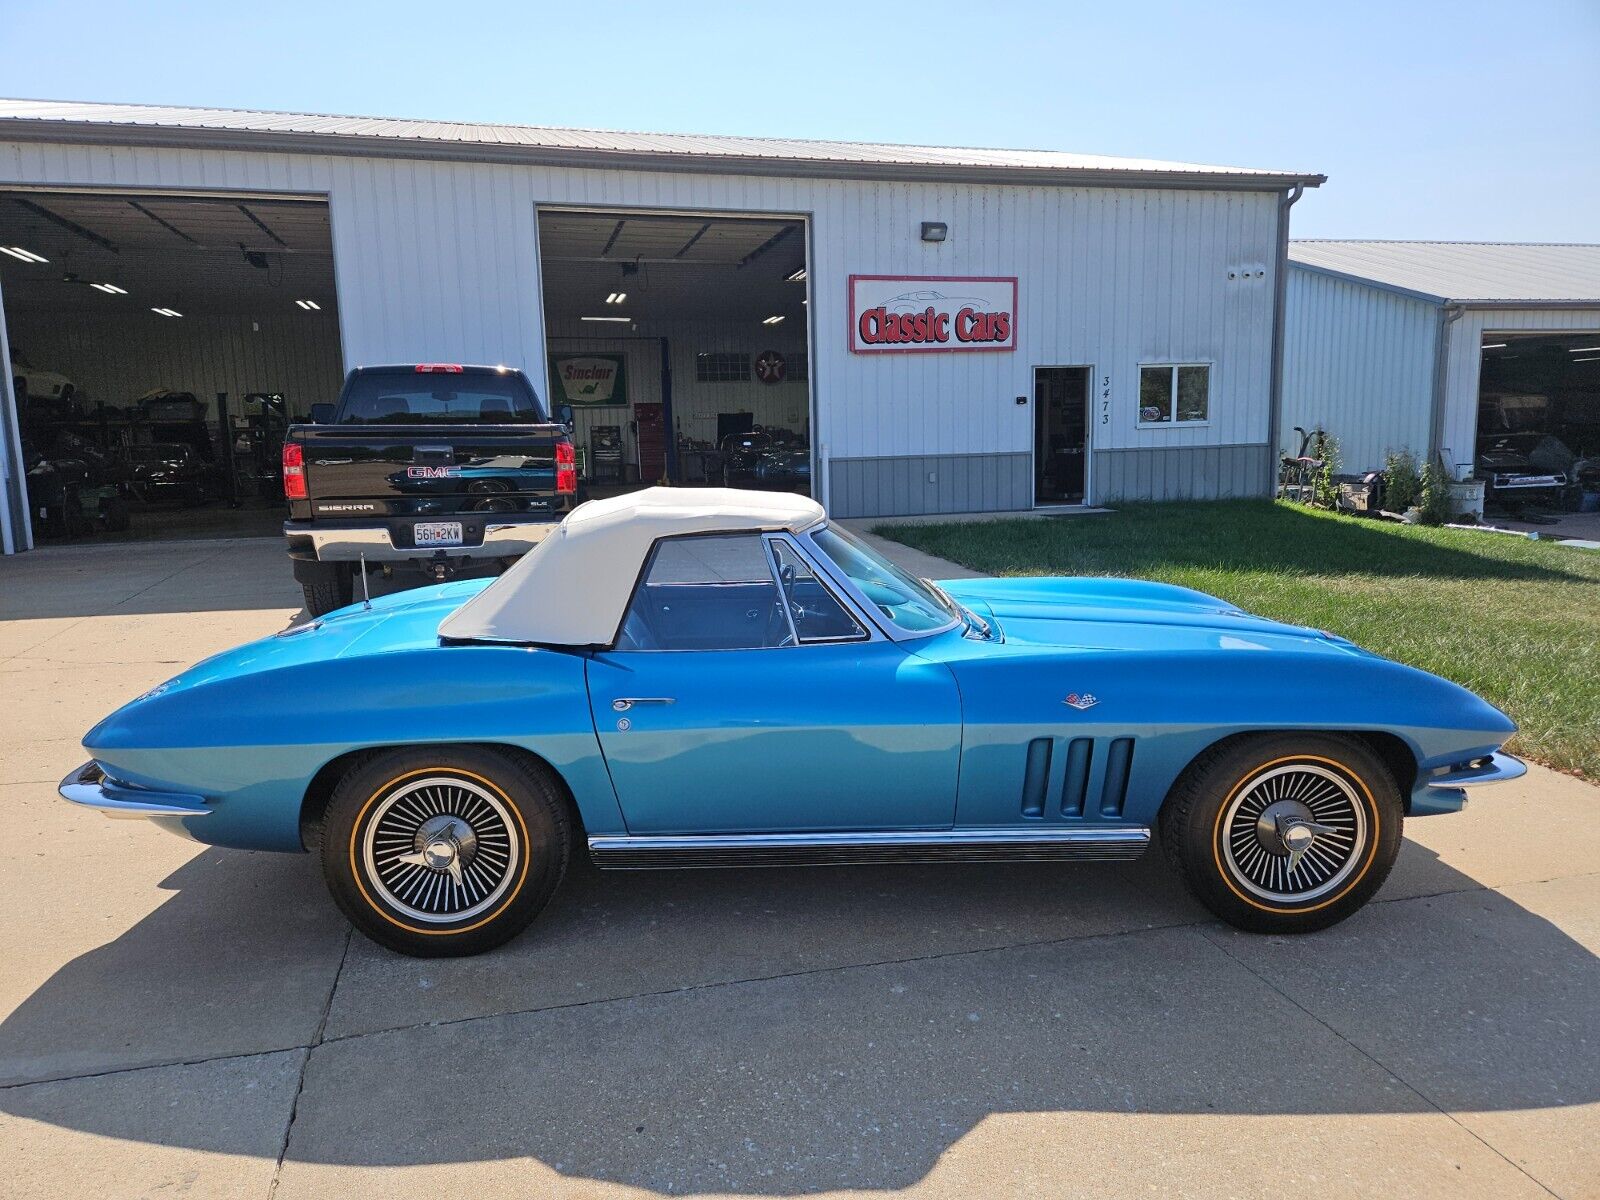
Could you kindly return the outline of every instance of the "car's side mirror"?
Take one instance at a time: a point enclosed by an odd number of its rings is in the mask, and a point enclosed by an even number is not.
[[[316,403],[310,406],[309,423],[321,425],[332,423],[336,406],[330,403]]]
[[[571,427],[574,422],[574,413],[571,404],[563,404],[558,406],[557,411],[557,420],[564,426]]]

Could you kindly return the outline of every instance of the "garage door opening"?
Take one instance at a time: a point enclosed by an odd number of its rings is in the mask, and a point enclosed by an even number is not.
[[[1483,341],[1475,461],[1476,476],[1484,482],[1486,511],[1536,522],[1554,522],[1557,512],[1600,511],[1600,332],[1556,335],[1485,334]]]
[[[284,427],[337,395],[343,374],[327,203],[280,198],[0,191],[0,281],[15,420],[23,451],[31,529],[36,544],[91,538],[118,540],[280,534],[282,517],[281,446]]]
[[[542,210],[539,221],[551,403],[571,405],[584,494],[603,496],[657,483],[745,487],[809,493],[813,458],[808,351],[806,229],[800,217],[744,217],[689,214]]]

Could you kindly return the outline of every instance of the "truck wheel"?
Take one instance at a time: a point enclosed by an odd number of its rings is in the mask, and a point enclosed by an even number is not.
[[[541,766],[499,751],[468,747],[418,747],[388,752],[357,767],[339,782],[330,801],[321,848],[323,871],[332,896],[352,923],[372,940],[395,951],[418,957],[445,957],[480,953],[516,936],[544,908],[565,874],[570,852],[569,820],[556,781]]]
[[[302,586],[305,607],[309,616],[315,618],[349,605],[353,598],[353,576],[350,566],[340,563],[296,563],[296,575]]]
[[[1326,734],[1288,733],[1230,739],[1200,757],[1175,784],[1160,813],[1160,832],[1164,853],[1196,897],[1215,915],[1238,928],[1262,933],[1295,934],[1327,928],[1353,914],[1377,892],[1392,868],[1401,842],[1403,809],[1399,788],[1385,765],[1366,745],[1354,739]]]

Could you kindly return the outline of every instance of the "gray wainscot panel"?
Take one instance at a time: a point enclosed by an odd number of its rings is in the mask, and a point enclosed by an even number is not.
[[[1096,503],[1266,497],[1272,494],[1273,456],[1265,443],[1206,446],[1093,451],[1091,485]]]
[[[830,510],[838,517],[892,516],[983,511],[1014,511],[1032,507],[1031,454],[1009,453],[847,458],[834,458],[830,464]]]

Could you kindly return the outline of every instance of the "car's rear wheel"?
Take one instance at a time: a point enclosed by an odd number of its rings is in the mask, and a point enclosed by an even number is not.
[[[1241,929],[1271,933],[1301,933],[1325,928],[1348,917],[1376,893],[1391,869],[1401,841],[1403,809],[1398,787],[1384,763],[1361,741],[1340,736],[1296,733],[1230,739],[1201,757],[1181,776],[1161,811],[1161,837],[1165,853],[1197,898],[1218,917]]]
[[[435,957],[475,954],[498,945],[519,933],[544,907],[565,873],[570,851],[567,813],[556,783],[540,765],[499,751],[473,748],[418,748],[388,752],[357,767],[339,782],[330,801],[321,847],[324,874],[334,899],[356,927],[377,943],[410,956]]]

